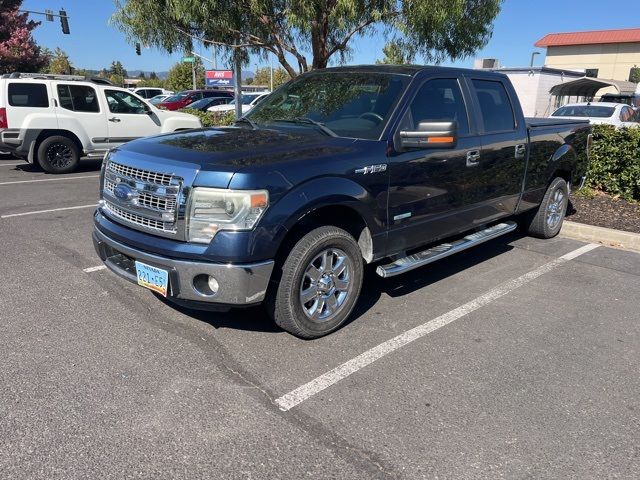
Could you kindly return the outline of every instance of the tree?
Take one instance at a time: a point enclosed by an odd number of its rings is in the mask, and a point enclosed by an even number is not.
[[[158,77],[156,73],[157,72],[152,71],[151,73],[150,71],[149,78],[150,80],[154,80],[158,79]]]
[[[48,64],[44,69],[44,73],[59,74],[70,74],[75,73],[75,70],[71,63],[67,54],[62,49],[56,48],[54,52],[49,54],[49,60]]]
[[[127,72],[124,68],[120,61],[115,60],[117,61],[113,61],[109,70],[110,74],[115,76],[124,78],[127,77]]]
[[[273,54],[291,77],[307,70],[326,67],[336,55],[343,62],[350,54],[350,44],[353,39],[382,30],[411,46],[428,61],[439,62],[446,58],[455,59],[467,57],[486,44],[492,34],[492,23],[499,12],[502,0],[278,0],[274,1],[254,0],[238,0],[231,2],[224,0],[116,0],[116,11],[110,20],[133,42],[138,41],[171,52],[182,49],[189,52],[195,39],[222,47],[227,53],[239,49],[262,55]],[[312,52],[311,62],[307,59],[306,52]]]
[[[634,66],[630,71],[629,81],[635,83],[640,83],[640,68],[635,65]]]
[[[409,64],[413,62],[415,56],[415,52],[411,45],[404,45],[400,40],[392,40],[383,47],[384,58],[381,60],[376,60],[376,64],[387,64],[398,65]]]
[[[162,80],[156,77],[155,79],[152,78],[144,79],[137,83],[137,87],[145,87],[160,88],[164,88],[166,83]]]
[[[255,85],[259,85],[270,86],[271,75],[269,66],[262,68],[258,68],[254,77],[253,82]],[[285,70],[281,68],[273,69],[273,85],[274,89],[290,80],[291,78]]]
[[[144,79],[142,80],[146,79],[146,76],[144,71],[140,71],[139,75],[138,76],[139,79]]]
[[[181,62],[176,64],[169,70],[166,82],[166,88],[173,91],[189,90],[193,88],[192,75],[192,63]],[[196,72],[196,88],[204,88],[204,82],[205,72],[204,67],[200,59],[196,58],[195,66]]]
[[[31,33],[41,22],[29,21],[27,13],[18,13],[22,0],[0,0],[0,73],[27,72],[39,72],[47,62],[47,57],[42,54]]]

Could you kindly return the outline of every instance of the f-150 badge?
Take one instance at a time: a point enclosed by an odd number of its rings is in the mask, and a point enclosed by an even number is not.
[[[355,171],[356,174],[364,174],[364,175],[368,174],[385,172],[387,169],[387,164],[378,164],[376,165],[372,165],[357,169]]]

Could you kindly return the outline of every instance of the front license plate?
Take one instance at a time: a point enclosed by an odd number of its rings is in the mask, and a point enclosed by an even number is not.
[[[135,262],[137,277],[137,282],[139,285],[159,293],[165,297],[167,296],[168,282],[168,271],[148,265],[138,261]]]

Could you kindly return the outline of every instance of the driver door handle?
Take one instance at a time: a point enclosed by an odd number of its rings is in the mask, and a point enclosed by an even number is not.
[[[466,167],[470,167],[479,166],[480,152],[479,150],[471,150],[473,151],[468,151],[466,155]]]
[[[118,118],[116,117],[112,117],[108,119],[109,121],[114,122],[118,122],[122,121]]]

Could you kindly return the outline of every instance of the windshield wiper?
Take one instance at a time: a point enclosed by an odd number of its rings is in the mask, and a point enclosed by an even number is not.
[[[329,136],[337,137],[337,134],[330,129],[324,124],[307,117],[295,117],[291,119],[277,119],[274,121],[283,122],[287,122],[301,124],[305,124],[312,125],[317,127],[324,133]]]
[[[237,123],[243,122],[249,124],[254,130],[257,129],[258,129],[258,125],[253,121],[246,117],[241,117],[234,122]]]

